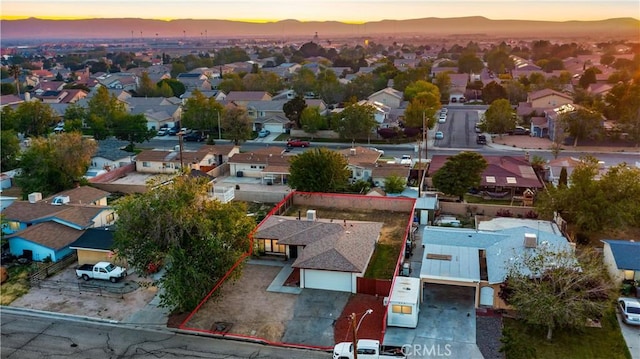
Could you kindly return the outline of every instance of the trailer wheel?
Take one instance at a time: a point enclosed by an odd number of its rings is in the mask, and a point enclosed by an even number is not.
[[[82,277],[83,280],[88,281],[90,279],[88,275],[87,274],[83,274]]]
[[[115,277],[110,277],[110,282],[115,283],[117,282],[117,278]]]

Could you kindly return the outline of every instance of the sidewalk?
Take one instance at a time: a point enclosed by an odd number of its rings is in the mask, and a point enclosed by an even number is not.
[[[553,142],[547,138],[543,138],[527,136],[523,136],[503,135],[501,139],[498,135],[494,137],[487,134],[488,143],[489,142],[488,146],[494,148],[512,149],[517,148],[525,150],[529,149],[534,150],[546,150],[550,151]],[[610,146],[577,146],[575,147],[567,145],[562,147],[562,151],[578,151],[588,153],[614,153],[618,152],[623,153],[640,153],[640,148],[632,147]]]

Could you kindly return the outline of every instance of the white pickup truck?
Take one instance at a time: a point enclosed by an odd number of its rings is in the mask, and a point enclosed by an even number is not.
[[[402,358],[406,359],[406,355],[404,355],[400,347],[392,350],[383,352],[379,340],[362,339],[358,340],[357,349],[357,359],[397,359]],[[343,342],[335,345],[333,352],[333,359],[354,359],[353,346],[353,342]]]
[[[121,267],[116,266],[111,263],[107,262],[99,262],[96,264],[85,264],[81,266],[76,269],[76,275],[86,281],[93,278],[94,279],[108,280],[114,283],[123,278],[127,275],[127,270]]]

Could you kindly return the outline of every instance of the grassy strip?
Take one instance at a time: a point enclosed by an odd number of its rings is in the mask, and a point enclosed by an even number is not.
[[[396,244],[388,244],[378,243],[372,257],[366,272],[365,273],[365,278],[388,279],[392,279],[395,269],[397,259],[400,253],[400,245]]]

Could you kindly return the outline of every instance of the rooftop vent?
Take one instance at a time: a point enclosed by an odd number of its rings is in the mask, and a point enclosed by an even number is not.
[[[55,197],[54,197],[51,203],[53,205],[61,205],[66,204],[70,202],[70,200],[69,196],[57,196]]]
[[[537,235],[535,234],[529,233],[525,233],[524,238],[524,247],[527,248],[536,248],[537,246]]]
[[[351,148],[350,150],[350,154],[351,156],[355,156],[356,154],[356,150],[355,148]]]
[[[30,203],[34,203],[38,202],[42,200],[42,193],[38,192],[34,192],[28,195],[28,199]]]

